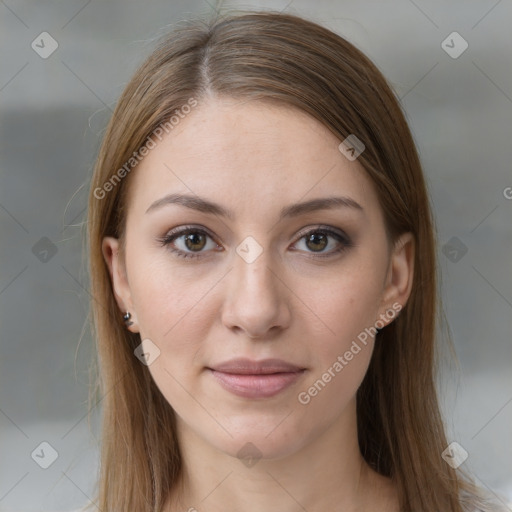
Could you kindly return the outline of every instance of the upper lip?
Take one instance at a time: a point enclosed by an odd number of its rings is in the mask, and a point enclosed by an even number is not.
[[[210,369],[224,373],[237,374],[260,374],[287,373],[298,372],[306,369],[280,359],[268,359],[256,361],[245,358],[236,358],[211,366]]]

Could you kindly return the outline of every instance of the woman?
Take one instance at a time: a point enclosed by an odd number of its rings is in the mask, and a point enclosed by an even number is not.
[[[459,467],[463,458],[445,437],[434,384],[434,340],[436,309],[435,246],[427,193],[416,149],[399,104],[381,73],[360,51],[330,30],[290,14],[248,13],[210,22],[190,24],[170,34],[138,70],[122,94],[106,133],[92,180],[88,226],[94,319],[100,360],[104,418],[98,507],[102,510],[170,511],[261,511],[324,510],[435,511],[490,510]]]

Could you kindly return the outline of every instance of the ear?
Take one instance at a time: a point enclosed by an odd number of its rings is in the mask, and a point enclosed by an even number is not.
[[[136,313],[131,298],[131,292],[127,277],[124,261],[120,253],[119,244],[119,239],[112,237],[104,237],[102,243],[102,252],[110,273],[113,291],[116,301],[120,309],[120,315],[124,315],[128,310],[131,314],[131,324],[127,325],[127,329],[135,333],[139,332],[137,325]]]
[[[404,233],[399,238],[394,245],[389,264],[381,306],[381,319],[387,318],[386,325],[394,319],[395,315],[386,315],[391,309],[397,313],[406,305],[412,289],[414,270],[415,247],[413,233]]]

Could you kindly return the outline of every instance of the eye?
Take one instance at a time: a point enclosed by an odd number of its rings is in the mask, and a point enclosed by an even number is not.
[[[212,240],[209,249],[220,247],[215,243],[209,233],[202,229],[192,227],[188,227],[182,228],[170,232],[158,240],[162,246],[168,246],[169,250],[177,255],[177,256],[185,258],[197,258],[203,256],[199,253],[204,252],[203,249],[208,246],[207,239]]]
[[[303,234],[297,243],[304,241],[303,246],[306,247],[306,252],[310,252],[314,253],[314,257],[324,258],[325,257],[330,257],[340,253],[353,246],[349,237],[342,231],[339,232],[324,226],[318,227]],[[324,250],[330,246],[332,250]],[[334,242],[330,241],[334,238]]]
[[[168,233],[163,237],[158,238],[158,242],[163,246],[167,246],[170,251],[183,258],[195,258],[206,257],[205,253],[209,250],[220,251],[221,247],[214,241],[212,236],[205,230],[191,226],[187,226],[172,231]],[[350,238],[342,231],[339,232],[327,227],[321,226],[303,233],[295,245],[303,241],[304,249],[298,249],[313,253],[313,257],[320,258],[330,257],[340,253],[352,246]],[[324,249],[331,247],[331,250]]]

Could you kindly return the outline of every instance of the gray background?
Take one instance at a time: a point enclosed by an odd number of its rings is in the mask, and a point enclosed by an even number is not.
[[[149,53],[156,38],[184,18],[235,7],[285,10],[309,17],[346,37],[368,55],[386,75],[400,97],[419,148],[429,185],[437,222],[443,302],[458,356],[458,367],[443,356],[444,377],[440,384],[450,441],[455,440],[470,454],[464,465],[476,474],[477,482],[500,494],[512,509],[512,449],[510,438],[512,419],[512,321],[512,221],[511,125],[512,117],[512,3],[507,0],[416,1],[304,0],[243,3],[204,1],[123,1],[75,0],[67,2],[0,0],[0,173],[0,511],[71,510],[88,503],[96,475],[97,453],[97,420],[102,401],[88,405],[88,372],[93,352],[90,334],[84,327],[89,300],[81,230],[91,168],[106,123],[122,89],[141,60]],[[43,440],[51,444],[58,453],[56,461],[45,471],[30,456]],[[44,60],[30,46],[43,30],[49,32],[59,45],[52,55]],[[446,53],[440,43],[456,30],[470,46],[456,59]],[[89,426],[86,413],[92,408],[92,421]]]

